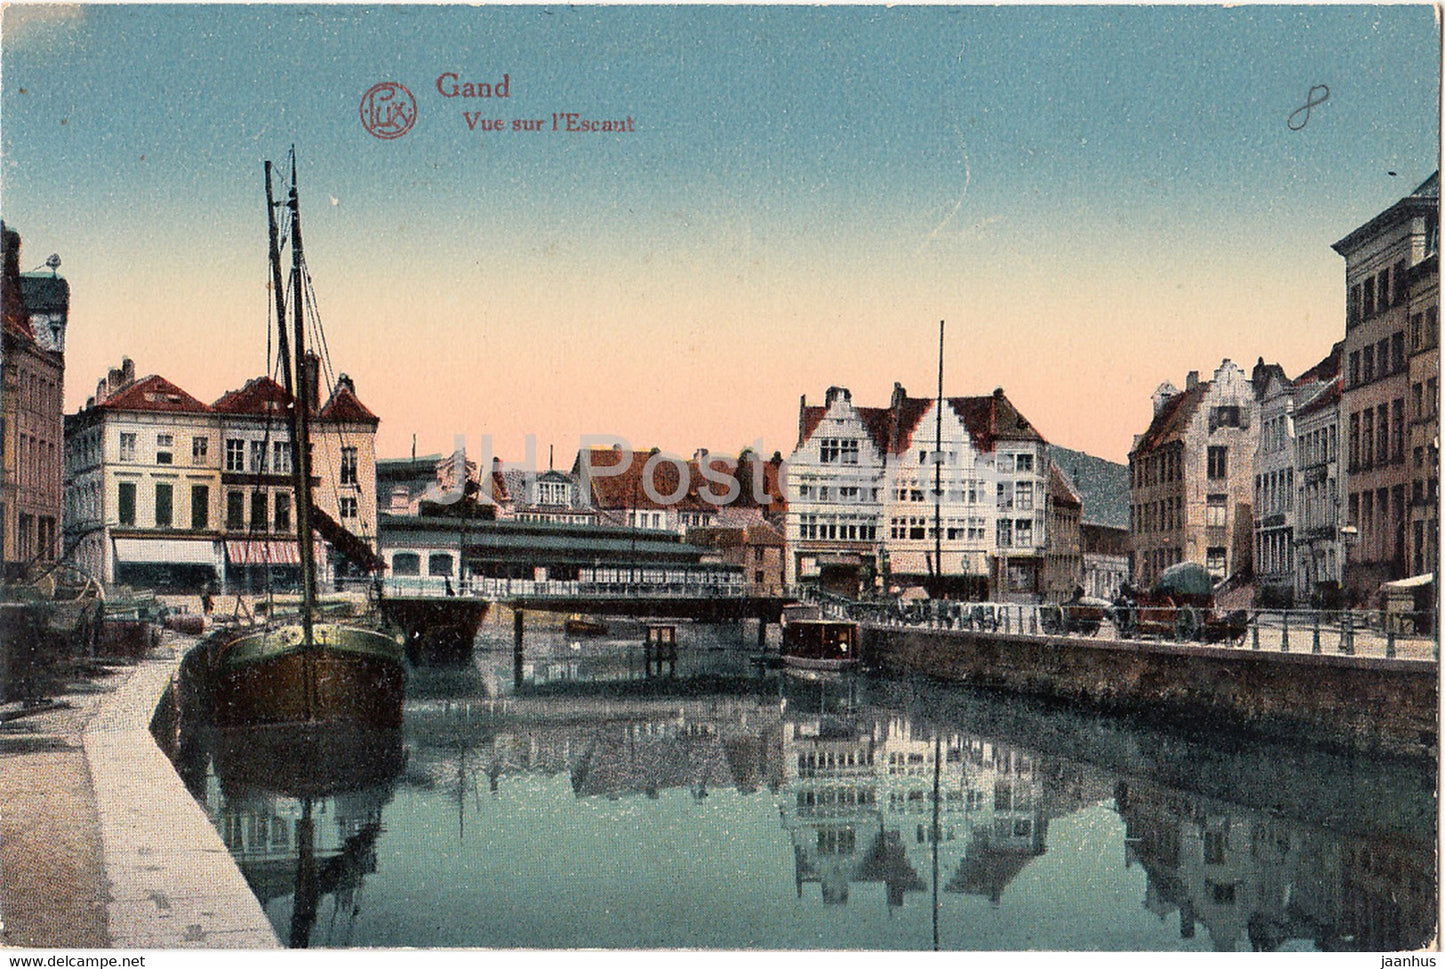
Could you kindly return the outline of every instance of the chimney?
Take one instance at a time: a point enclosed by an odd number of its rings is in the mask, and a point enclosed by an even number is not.
[[[831,408],[837,398],[841,395],[842,399],[846,401],[851,401],[851,394],[847,388],[836,386],[832,386],[828,388],[825,397],[825,408]]]
[[[899,382],[895,382],[890,402],[890,406],[893,410],[897,411],[907,396],[906,390]]]
[[[1186,392],[1194,390],[1199,385],[1199,373],[1196,369],[1188,373],[1186,379]]]
[[[344,386],[354,397],[356,393],[354,381],[348,374],[343,373],[338,376],[336,388],[339,392]]]
[[[309,403],[310,411],[314,414],[320,410],[320,385],[320,365],[319,358],[313,351],[308,351],[304,359],[303,378],[303,390]]]
[[[121,386],[127,386],[135,381],[135,367],[132,359],[127,356],[123,356],[121,367],[121,378],[122,382]]]

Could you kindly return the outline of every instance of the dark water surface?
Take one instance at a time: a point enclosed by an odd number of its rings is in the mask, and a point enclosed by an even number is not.
[[[681,653],[673,676],[646,677],[637,626],[618,624],[604,639],[569,642],[558,627],[527,629],[527,660],[514,668],[510,627],[490,620],[472,665],[411,671],[404,730],[382,734],[264,737],[182,729],[177,766],[210,815],[285,942],[311,946],[859,949],[1390,950],[1420,946],[1434,936],[1436,903],[1434,767],[1219,736],[1181,736],[1121,720],[918,680],[761,672],[749,662],[754,635],[729,626],[679,625]]]

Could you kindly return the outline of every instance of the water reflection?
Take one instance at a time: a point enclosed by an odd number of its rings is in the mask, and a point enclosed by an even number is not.
[[[181,774],[192,793],[206,808],[251,889],[277,925],[278,934],[292,947],[353,945],[364,879],[377,870],[375,845],[383,830],[382,811],[391,801],[406,757],[400,730],[279,727],[224,729],[184,725],[188,731],[182,750]],[[320,938],[313,940],[323,900],[330,899],[330,914]]]
[[[1431,768],[1216,737],[1191,738],[1024,701],[919,682],[758,672],[742,649],[710,646],[705,631],[687,629],[675,676],[647,676],[627,659],[628,643],[535,642],[527,675],[517,677],[509,648],[480,652],[471,667],[412,671],[403,742],[321,747],[290,781],[284,751],[238,750],[211,745],[207,768],[187,772],[281,934],[294,944],[440,946],[973,949],[1403,949],[1424,944],[1435,932],[1434,791]],[[310,871],[297,842],[310,833]]]

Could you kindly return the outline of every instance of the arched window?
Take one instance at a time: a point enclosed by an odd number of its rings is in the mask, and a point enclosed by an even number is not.
[[[435,576],[451,576],[453,572],[453,556],[448,553],[430,553],[428,561],[428,575]]]
[[[392,570],[394,575],[401,576],[420,576],[420,557],[417,553],[409,552],[398,552],[393,555],[392,562]]]

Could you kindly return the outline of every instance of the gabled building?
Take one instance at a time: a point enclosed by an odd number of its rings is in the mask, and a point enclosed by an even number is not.
[[[800,401],[799,441],[789,461],[788,504],[789,582],[812,582],[850,596],[877,587],[898,590],[922,584],[957,599],[1038,595],[1047,536],[1047,444],[1000,390],[980,397],[913,398],[897,383],[887,408],[855,408],[847,388],[830,388],[821,407]]]
[[[763,522],[783,500],[779,486],[781,459],[777,454],[771,462],[759,462],[751,450],[745,450],[737,460],[699,449],[690,460],[655,449],[645,452],[615,448],[589,448],[578,452],[570,476],[577,484],[580,505],[595,512],[597,523],[673,532],[682,535],[695,528],[734,527]]]
[[[159,374],[136,378],[133,361],[127,358],[98,382],[96,392],[78,413],[65,417],[66,544],[79,566],[104,582],[146,587],[201,589],[224,578],[222,429],[216,411]]]
[[[64,415],[63,411],[64,335],[68,320],[69,286],[59,277],[41,283],[19,273],[20,235],[0,223],[3,240],[3,276],[0,280],[4,314],[0,324],[0,573],[6,578],[18,577],[33,565],[54,562],[62,553]],[[26,295],[37,300],[33,308],[27,303]]]
[[[221,584],[236,591],[294,587],[301,580],[289,419],[291,398],[274,379],[259,376],[207,405],[158,374],[136,379],[133,362],[127,359],[98,383],[97,392],[79,413],[66,417],[67,546],[75,549],[79,563],[107,582],[171,589],[198,590]],[[314,506],[374,552],[376,547],[376,519],[374,439],[378,420],[356,397],[354,385],[344,374],[324,407],[313,385],[312,484]],[[326,581],[354,571],[337,548],[351,543],[318,539],[315,548]]]
[[[1129,457],[1131,490],[1130,540],[1133,581],[1147,588],[1165,568],[1184,560],[1203,564],[1217,581],[1251,573],[1253,536],[1253,458],[1258,445],[1258,408],[1254,384],[1241,368],[1226,358],[1209,381],[1200,381],[1197,372],[1190,372],[1182,392],[1166,381],[1153,394],[1153,418],[1146,433],[1137,436]]]
[[[1414,576],[1435,571],[1440,557],[1439,479],[1440,463],[1440,425],[1439,258],[1438,245],[1409,272],[1407,278],[1409,325],[1409,370],[1410,394],[1407,405],[1409,418],[1407,446],[1411,479],[1406,536],[1406,569]]]
[[[1077,589],[1082,587],[1084,578],[1082,527],[1083,519],[1083,498],[1070,478],[1057,464],[1051,464],[1049,471],[1048,497],[1049,523],[1042,594],[1046,601],[1059,602],[1069,599]]]
[[[1346,519],[1355,536],[1343,578],[1352,598],[1370,598],[1382,582],[1403,577],[1407,570],[1407,502],[1413,499],[1412,440],[1406,429],[1406,402],[1413,404],[1410,356],[1412,315],[1418,306],[1423,321],[1431,287],[1438,293],[1438,277],[1411,275],[1439,247],[1439,176],[1437,172],[1406,196],[1332,245],[1345,260],[1346,318],[1341,420],[1346,436]],[[1412,292],[1412,278],[1419,283]]]
[[[1295,443],[1295,479],[1297,495],[1293,529],[1295,602],[1327,607],[1338,603],[1344,556],[1341,520],[1339,407],[1341,392],[1340,366],[1343,343],[1336,343],[1328,357],[1294,381],[1293,435]]]

